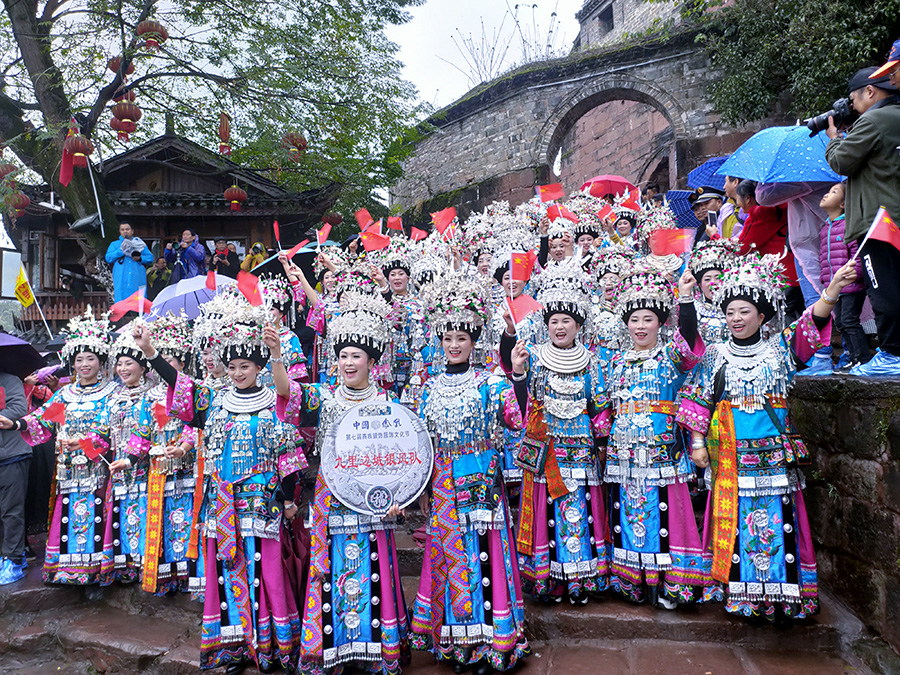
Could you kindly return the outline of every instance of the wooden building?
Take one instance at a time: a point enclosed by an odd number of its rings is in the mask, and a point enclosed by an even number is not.
[[[293,193],[259,173],[246,168],[183,137],[168,133],[102,162],[101,173],[110,202],[120,222],[130,222],[136,234],[158,255],[168,242],[176,242],[187,227],[194,230],[211,250],[213,237],[223,236],[235,244],[240,255],[258,240],[270,247],[274,246],[273,221],[279,221],[283,245],[303,240],[333,204],[338,192],[338,185],[301,193]],[[73,219],[66,209],[56,210],[49,206],[54,201],[48,190],[26,190],[32,201],[25,214],[6,229],[20,250],[35,293],[55,331],[89,304],[98,311],[106,310],[110,301],[104,286],[85,270],[85,261],[94,255],[88,248],[84,236],[69,229]],[[232,210],[222,194],[234,183],[246,191],[248,198],[239,211]],[[41,320],[34,306],[23,311],[23,319],[27,324]],[[118,236],[116,224],[106,225],[107,241]]]

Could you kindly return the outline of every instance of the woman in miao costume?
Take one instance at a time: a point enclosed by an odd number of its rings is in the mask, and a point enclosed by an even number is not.
[[[201,518],[205,531],[205,595],[201,639],[201,669],[226,666],[228,675],[239,673],[252,661],[263,671],[279,664],[286,669],[296,667],[300,630],[299,616],[282,561],[282,517],[293,518],[297,507],[282,494],[281,481],[304,466],[296,451],[296,430],[280,422],[275,413],[275,391],[259,385],[260,374],[269,359],[269,350],[262,340],[263,326],[268,317],[264,306],[252,307],[242,296],[227,292],[216,298],[224,318],[210,338],[220,360],[226,364],[232,385],[214,396],[213,391],[174,369],[153,346],[147,327],[137,326],[134,337],[153,368],[167,384],[167,413],[204,432],[204,497]]]
[[[109,351],[108,323],[95,319],[89,308],[83,316],[72,318],[66,329],[67,339],[61,355],[71,368],[74,381],[58,390],[45,404],[20,420],[13,421],[0,416],[0,429],[18,429],[31,446],[47,441],[56,429],[57,464],[52,495],[50,526],[42,577],[46,583],[85,585],[99,581],[105,525],[105,503],[108,484],[108,465],[97,455],[109,450],[108,401],[118,384],[103,378],[102,369]]]
[[[594,291],[592,298],[592,318],[591,323],[593,331],[589,347],[600,359],[601,368],[605,368],[614,353],[618,351],[628,340],[621,328],[621,318],[616,314],[614,305],[616,289],[621,279],[629,273],[636,258],[635,252],[631,249],[620,246],[611,246],[598,250],[595,254],[595,263],[593,267]]]
[[[705,344],[710,345],[725,341],[728,335],[724,312],[714,301],[715,289],[721,282],[724,269],[731,267],[738,250],[738,242],[728,239],[718,239],[701,242],[692,250],[688,266],[697,283],[697,291],[695,301],[700,334]]]
[[[678,329],[670,340],[663,339],[660,331],[669,318],[675,299],[674,288],[662,274],[648,267],[638,266],[619,284],[616,308],[631,340],[630,347],[615,354],[607,369],[606,385],[615,413],[610,435],[605,476],[609,491],[612,561],[611,586],[636,603],[648,598],[651,604],[673,610],[677,604],[698,601],[711,580],[702,555],[701,542],[692,507],[688,484],[695,476],[680,430],[675,426],[676,398],[680,388],[705,351],[699,336],[692,294],[695,281],[688,271],[679,280]]]
[[[109,489],[107,495],[104,542],[100,582],[102,586],[115,582],[132,583],[140,577],[145,546],[147,519],[147,493],[152,427],[149,392],[153,384],[147,380],[148,364],[132,335],[132,323],[122,327],[110,350],[110,357],[115,373],[123,384],[109,397],[109,411],[110,443],[112,454]]]
[[[783,273],[777,257],[751,254],[735,260],[725,271],[723,282],[714,297],[725,314],[730,335],[728,341],[712,346],[704,360],[700,385],[682,399],[677,421],[692,433],[693,458],[700,467],[711,463],[714,485],[707,507],[704,534],[704,549],[711,561],[712,577],[723,586],[727,612],[772,620],[781,616],[802,619],[818,612],[816,561],[802,490],[805,481],[797,466],[809,458],[806,448],[791,426],[786,405],[787,388],[797,369],[821,347],[830,343],[831,312],[843,288],[855,280],[854,266],[844,266],[834,277],[820,299],[783,333],[767,340],[759,333],[765,323],[774,319],[776,326],[783,316]]]
[[[302,638],[299,669],[305,673],[337,673],[348,667],[386,675],[400,673],[401,665],[409,661],[408,618],[400,580],[394,534],[396,507],[383,519],[354,512],[333,497],[320,471],[312,511],[312,546],[309,577],[302,615]],[[280,418],[296,426],[318,426],[316,442],[320,448],[333,423],[346,411],[361,404],[394,400],[392,394],[376,386],[372,373],[392,335],[386,318],[391,308],[379,295],[347,291],[343,294],[341,314],[328,325],[329,339],[338,368],[340,385],[307,385],[290,381],[282,367],[276,362],[274,372]]]
[[[150,454],[150,470],[147,493],[147,521],[142,578],[142,589],[161,595],[174,590],[187,591],[191,579],[197,579],[197,561],[200,552],[199,529],[193,515],[199,510],[202,497],[202,482],[196,479],[202,476],[202,469],[196,474],[198,431],[176,416],[167,415],[168,384],[160,381],[148,394],[153,425]],[[168,314],[149,323],[151,342],[167,362],[179,373],[184,371],[191,348],[192,337],[191,328],[186,317]]]
[[[421,579],[413,611],[412,646],[432,652],[437,659],[453,662],[456,673],[471,667],[476,675],[513,668],[530,651],[523,630],[523,603],[509,510],[504,489],[501,454],[495,444],[499,426],[521,427],[522,419],[518,400],[505,378],[471,366],[470,359],[488,312],[485,285],[477,278],[456,272],[433,284],[422,298],[431,328],[439,338],[447,362],[446,371],[427,381],[419,412],[435,442],[436,456],[432,483],[433,499]],[[526,396],[524,386],[520,387],[523,403]]]
[[[274,325],[278,328],[282,346],[282,357],[289,376],[294,380],[308,382],[309,378],[306,360],[299,339],[292,329],[296,322],[297,304],[291,282],[286,275],[277,274],[273,275],[263,275],[260,279],[260,290],[272,314]],[[269,362],[262,374],[262,383],[266,386],[272,386],[273,381],[272,370],[273,364]],[[286,252],[283,256],[286,261]]]
[[[587,604],[588,595],[606,590],[608,583],[607,523],[600,482],[600,459],[603,439],[609,432],[609,406],[598,361],[583,344],[579,336],[591,310],[586,278],[577,255],[549,267],[539,276],[537,300],[543,305],[543,316],[550,340],[538,346],[516,339],[511,318],[501,339],[500,350],[503,366],[514,382],[526,382],[528,395],[525,436],[515,462],[524,470],[517,540],[524,590],[545,601],[560,602],[566,590],[572,605]]]

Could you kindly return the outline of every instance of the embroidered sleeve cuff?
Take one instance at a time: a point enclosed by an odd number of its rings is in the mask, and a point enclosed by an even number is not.
[[[803,313],[793,327],[795,339],[793,341],[795,353],[799,360],[806,362],[820,349],[830,344],[831,340],[832,323],[831,319],[824,328],[819,330],[816,326],[812,316],[812,307],[808,307]]]
[[[175,387],[168,387],[166,403],[167,407],[167,414],[178,418],[185,422],[190,422],[194,417],[194,390],[195,384],[192,379],[183,373],[178,373]]]
[[[612,423],[612,412],[610,408],[606,407],[591,418],[591,429],[592,433],[595,438],[600,438],[608,436],[610,432]]]
[[[512,430],[519,430],[524,428],[524,419],[521,413],[520,408],[513,389],[508,387],[502,394],[501,402],[501,409],[503,422],[506,427]]]
[[[35,415],[29,415],[21,419],[27,427],[21,433],[22,437],[29,445],[34,446],[45,442],[51,438],[52,434],[49,428]]]
[[[290,381],[290,393],[288,398],[284,398],[279,395],[276,399],[276,415],[282,422],[299,426],[300,422],[301,413],[303,409],[304,387],[295,381]]]
[[[689,430],[698,432],[704,435],[707,434],[711,418],[711,413],[707,408],[694,401],[687,399],[683,399],[676,415],[676,422],[683,427]]]
[[[279,456],[277,460],[279,478],[282,479],[307,467],[308,465],[305,456],[303,455],[302,448],[298,447],[290,449],[285,453]]]
[[[705,351],[705,345],[702,339],[699,335],[693,348],[689,345],[680,332],[676,331],[675,335],[670,343],[669,355],[673,363],[680,372],[687,373],[691,371],[703,358]]]

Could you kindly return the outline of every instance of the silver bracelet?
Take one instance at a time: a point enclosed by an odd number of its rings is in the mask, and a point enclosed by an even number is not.
[[[692,449],[698,450],[707,448],[706,447],[705,439],[701,439],[697,440],[692,440]]]
[[[513,382],[520,382],[524,381],[527,377],[527,371],[521,374],[517,374],[511,371],[510,378]]]
[[[835,305],[838,303],[838,298],[833,298],[827,294],[827,289],[823,290],[821,298],[826,304]]]

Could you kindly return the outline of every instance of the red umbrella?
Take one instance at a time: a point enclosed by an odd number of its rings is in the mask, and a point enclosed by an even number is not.
[[[622,176],[614,175],[599,175],[590,179],[581,186],[582,191],[589,188],[592,196],[599,197],[603,197],[608,194],[617,195],[625,194],[636,188],[634,185]]]

